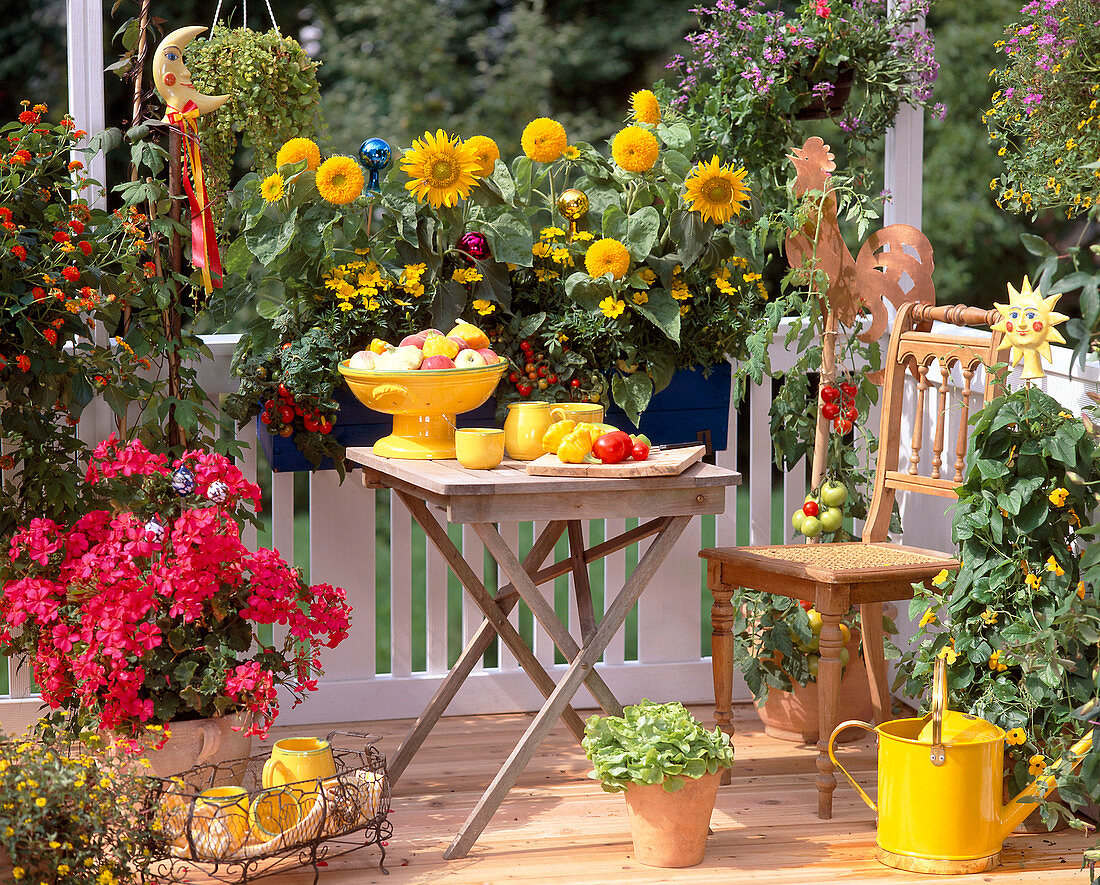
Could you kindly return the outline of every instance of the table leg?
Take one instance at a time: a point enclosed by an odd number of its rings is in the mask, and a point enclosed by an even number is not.
[[[578,652],[567,671],[546,703],[532,721],[524,735],[473,810],[457,836],[444,853],[445,860],[465,857],[528,762],[537,751],[558,717],[595,665],[613,635],[621,626],[643,591],[690,521],[690,516],[669,517],[667,526],[657,537],[643,556],[628,580],[606,611],[591,640]]]
[[[386,771],[391,785],[396,783],[412,758],[419,749],[461,686],[484,655],[493,639],[497,634],[491,622],[486,618],[472,638],[390,761]],[[564,520],[548,523],[523,561],[523,568],[528,571],[537,570],[552,551],[558,539],[567,527]],[[506,618],[520,598],[513,586],[509,584],[499,590],[494,600]]]
[[[574,592],[577,603],[582,640],[587,642],[595,632],[596,624],[587,563],[585,557],[585,547],[582,526],[579,520],[569,520],[568,525],[568,533],[571,565],[573,576]]]
[[[840,628],[841,617],[848,609],[847,593],[843,592],[843,603],[836,587],[823,588],[819,585],[815,591],[815,607],[822,616],[822,627],[819,638],[820,658],[818,672],[819,733],[816,784],[818,788],[818,818],[825,820],[832,819],[832,800],[836,785],[834,769],[828,754],[828,740],[838,721],[839,691],[842,672],[840,653],[843,643]]]
[[[512,582],[540,624],[567,660],[572,661],[577,657],[580,648],[558,617],[550,603],[538,590],[532,579],[522,568],[521,564],[493,524],[474,522],[473,527],[492,556]],[[610,715],[622,715],[622,707],[599,674],[592,670],[586,673],[585,680],[588,688],[602,709]]]
[[[732,709],[734,646],[732,631],[735,615],[731,600],[736,588],[721,581],[721,562],[708,561],[707,585],[714,600],[711,611],[712,632],[711,637],[712,671],[715,702],[715,720],[718,727],[732,738],[735,732],[733,724]],[[724,768],[719,782],[724,785],[731,782],[730,768]]]

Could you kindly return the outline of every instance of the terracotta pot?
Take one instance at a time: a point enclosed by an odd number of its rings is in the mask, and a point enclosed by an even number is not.
[[[667,868],[677,868],[697,865],[703,860],[710,820],[722,771],[695,779],[686,779],[684,787],[673,793],[666,792],[661,784],[651,785],[629,784],[625,796],[636,861],[649,866]]]
[[[239,713],[221,717],[170,722],[170,736],[162,748],[145,750],[140,754],[148,760],[153,775],[164,778],[183,773],[198,765],[211,765],[248,757],[251,752],[252,737],[244,733],[251,724],[251,713]],[[196,786],[240,785],[246,763],[219,772],[215,779]]]
[[[8,885],[15,882],[13,874],[13,864],[10,856],[5,848],[0,847],[0,885]]]
[[[812,681],[803,686],[795,685],[793,691],[787,692],[771,689],[765,704],[757,710],[765,726],[766,734],[777,739],[813,744],[817,743],[819,736],[818,685]],[[849,662],[842,675],[839,698],[839,720],[852,719],[871,720],[873,709],[864,661],[859,653],[860,635],[859,630],[853,630],[848,646]],[[859,739],[863,734],[853,729],[843,733],[837,742],[845,742]]]

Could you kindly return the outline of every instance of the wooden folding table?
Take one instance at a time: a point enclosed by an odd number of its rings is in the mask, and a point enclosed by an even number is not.
[[[595,668],[599,658],[694,515],[723,513],[726,487],[740,483],[740,474],[707,464],[694,464],[679,475],[623,479],[527,475],[525,463],[506,459],[499,468],[485,471],[466,470],[454,460],[422,461],[389,459],[374,455],[370,448],[349,448],[346,457],[363,465],[366,485],[393,489],[486,618],[392,759],[388,771],[394,784],[497,634],[547,699],[443,856],[448,859],[464,858],[559,716],[579,742],[583,736],[583,721],[569,703],[583,682],[606,714],[621,715],[622,707]],[[654,539],[599,621],[595,618],[587,565],[649,536]],[[509,581],[493,597],[451,540],[432,508],[441,509],[449,523],[470,524]],[[507,617],[521,598],[570,664],[556,685]],[[537,586],[569,573],[574,577],[581,636],[573,637]],[[605,542],[585,549],[581,522],[590,519],[635,517],[645,513],[647,521]],[[523,562],[498,532],[495,523],[526,520],[548,521]],[[569,559],[542,566],[564,532],[569,537]]]

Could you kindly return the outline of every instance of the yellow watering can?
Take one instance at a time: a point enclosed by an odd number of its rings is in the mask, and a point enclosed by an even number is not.
[[[830,758],[878,817],[877,841],[880,861],[893,868],[932,873],[974,873],[993,869],[998,863],[1002,842],[1036,806],[1028,797],[1044,797],[1054,786],[1054,773],[1042,774],[1006,805],[1002,803],[1005,731],[988,721],[946,708],[946,665],[942,658],[935,662],[931,713],[923,717],[889,721],[874,727],[858,719],[844,722],[835,727],[828,744]],[[841,731],[851,727],[860,727],[879,736],[877,806],[835,757],[833,745]],[[1071,771],[1092,746],[1092,731],[1070,748],[1069,767]],[[1046,769],[1049,773],[1064,766],[1062,758]]]

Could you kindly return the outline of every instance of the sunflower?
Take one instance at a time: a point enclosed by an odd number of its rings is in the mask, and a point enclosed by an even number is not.
[[[412,180],[404,186],[420,201],[426,201],[434,208],[457,205],[459,198],[466,199],[480,174],[480,162],[474,146],[439,129],[434,135],[426,131],[423,138],[416,140],[402,158],[401,167]]]
[[[610,238],[605,238],[591,243],[585,255],[585,267],[590,277],[600,277],[609,272],[612,274],[613,279],[619,279],[625,275],[629,268],[630,262],[630,256],[626,247],[620,241]]]
[[[276,172],[265,178],[261,185],[260,191],[261,195],[266,202],[271,203],[278,201],[284,196],[284,180],[281,174]]]
[[[631,95],[631,105],[634,119],[639,122],[654,125],[660,124],[662,116],[660,106],[657,98],[651,90],[640,90]]]
[[[686,192],[685,199],[689,202],[692,210],[701,214],[704,220],[722,224],[735,215],[739,215],[742,207],[748,200],[749,188],[743,183],[747,171],[743,168],[734,170],[732,166],[719,164],[718,156],[713,156],[710,162],[699,162],[685,180]]]
[[[311,171],[317,169],[320,164],[320,155],[318,146],[311,139],[299,137],[288,140],[278,151],[276,159],[276,168],[296,163],[302,160],[306,160],[306,168]]]
[[[627,126],[614,137],[612,144],[612,156],[619,167],[628,172],[642,173],[651,170],[658,158],[658,143],[656,137],[650,132],[637,126]]]
[[[567,134],[561,123],[543,116],[534,120],[525,127],[521,139],[522,147],[527,157],[535,162],[549,163],[559,159],[568,146]]]
[[[352,202],[362,193],[364,178],[362,170],[356,161],[347,156],[334,156],[323,162],[317,171],[316,186],[321,196],[331,204],[342,205]]]
[[[492,138],[482,135],[476,135],[466,140],[465,144],[473,150],[478,167],[477,172],[480,177],[487,177],[493,175],[496,160],[500,158],[500,152],[498,146]]]

